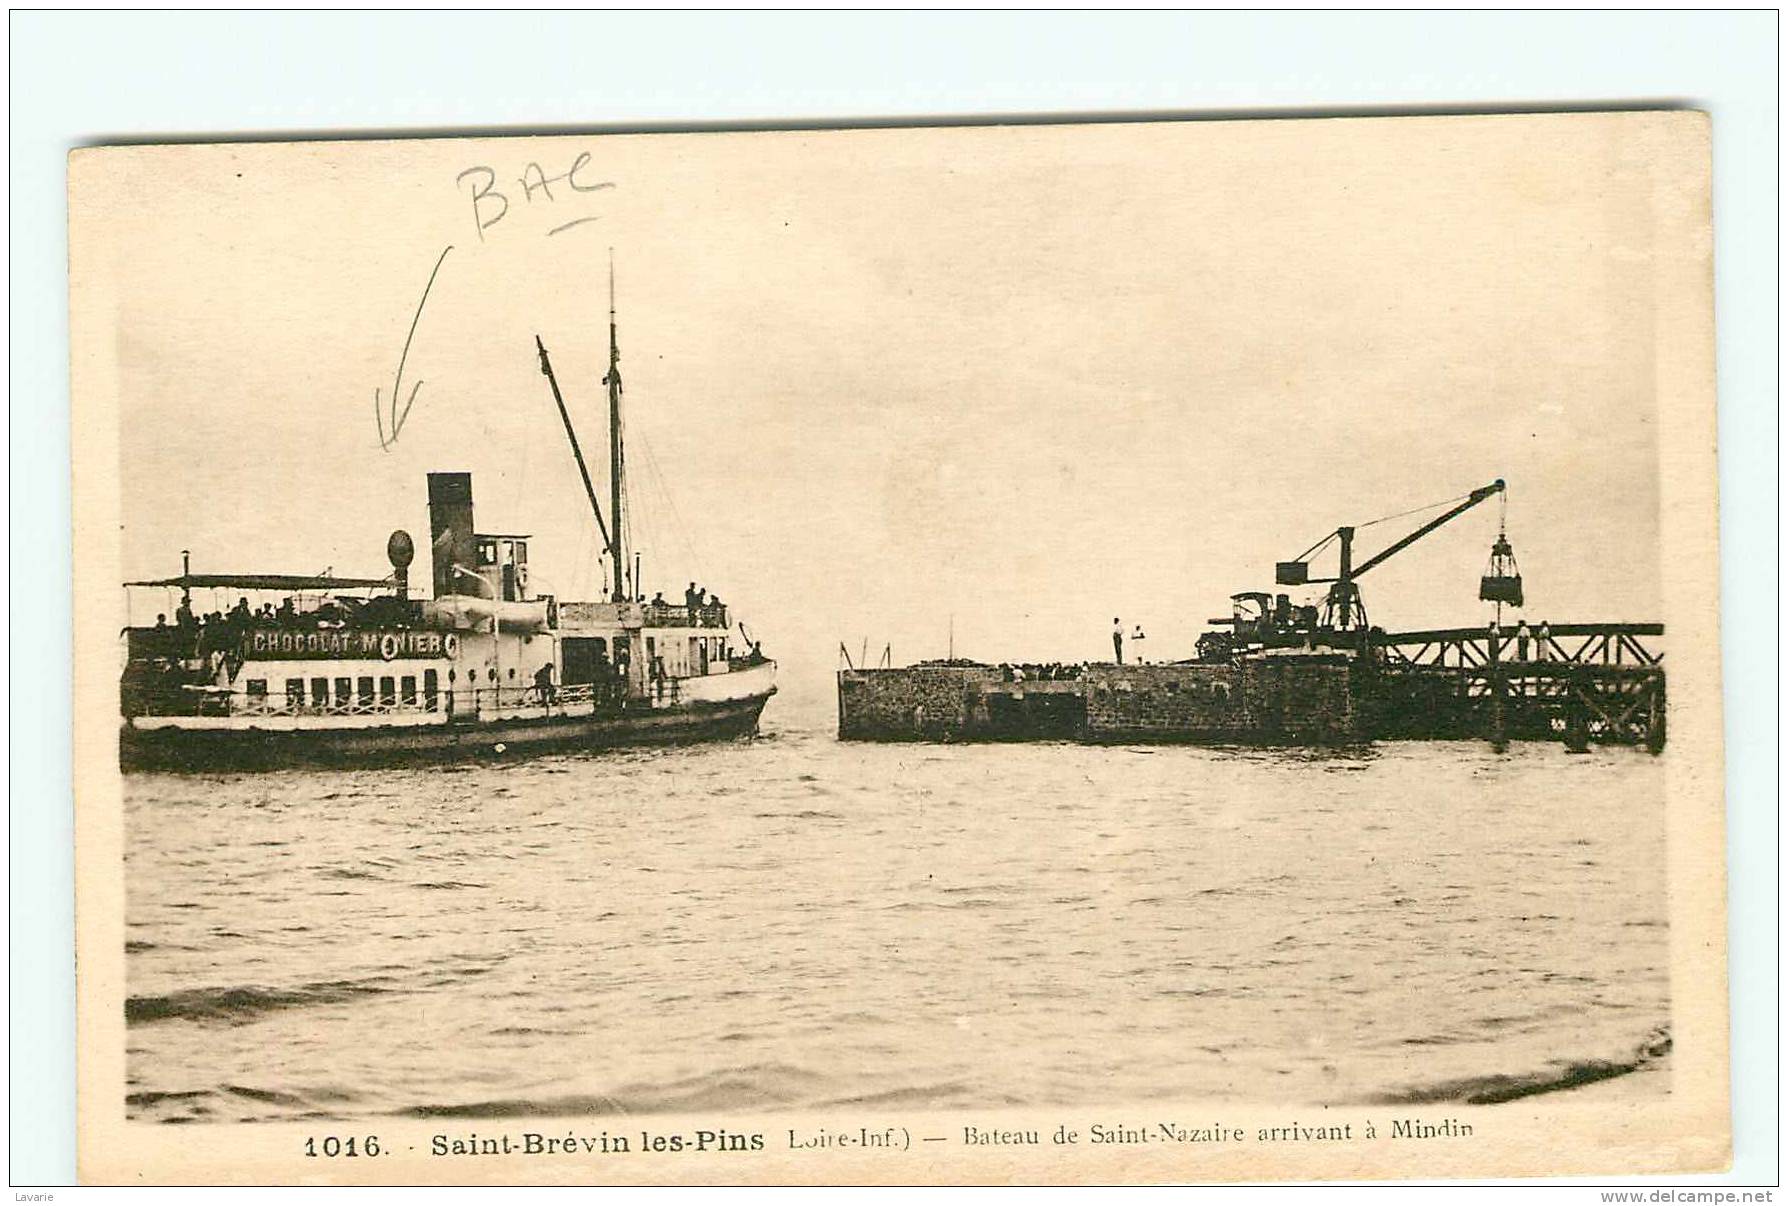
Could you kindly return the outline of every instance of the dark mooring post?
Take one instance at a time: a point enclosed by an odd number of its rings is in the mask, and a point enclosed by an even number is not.
[[[1487,638],[1488,660],[1488,683],[1490,694],[1489,723],[1489,738],[1493,751],[1500,754],[1508,750],[1506,704],[1505,698],[1506,690],[1505,678],[1500,659],[1501,634],[1497,626],[1492,626]]]
[[[1567,685],[1565,700],[1565,725],[1564,740],[1568,752],[1575,754],[1585,754],[1589,752],[1589,735],[1586,711],[1580,696],[1582,685],[1578,682],[1575,672],[1571,672]]]
[[[1352,544],[1354,529],[1350,525],[1336,529],[1340,544],[1338,577],[1335,588],[1338,595],[1340,613],[1335,622],[1338,628],[1345,630],[1352,626],[1354,590],[1352,559]]]
[[[1573,699],[1567,706],[1566,726],[1564,739],[1567,751],[1573,754],[1585,754],[1589,752],[1589,741],[1588,728],[1581,705]]]

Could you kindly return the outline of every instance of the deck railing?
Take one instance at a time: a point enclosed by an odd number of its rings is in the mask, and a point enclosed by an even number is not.
[[[280,691],[263,692],[171,689],[129,689],[122,702],[127,716],[328,717],[393,716],[426,714],[483,715],[521,709],[539,709],[549,715],[621,704],[621,694],[616,684],[577,684],[566,686],[518,686],[423,690],[412,695],[356,692],[344,698],[320,701],[312,697]]]
[[[643,608],[644,623],[649,627],[687,628],[694,627],[725,629],[729,627],[730,616],[725,604],[699,606],[692,610],[687,605],[666,603],[646,603]]]

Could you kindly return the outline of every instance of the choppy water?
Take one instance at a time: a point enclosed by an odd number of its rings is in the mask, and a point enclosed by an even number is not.
[[[1522,746],[1500,758],[1478,743],[1405,743],[1340,754],[1157,747],[839,745],[827,731],[776,730],[774,709],[754,742],[448,768],[128,779],[128,1068],[131,1117],[160,1121],[799,1108],[838,1103],[960,1108],[1202,1098],[1326,1102],[1492,1098],[1643,1065],[1669,1043],[1661,761],[1626,749],[1572,757],[1556,746]],[[1665,1092],[1667,1075],[1632,1080]]]

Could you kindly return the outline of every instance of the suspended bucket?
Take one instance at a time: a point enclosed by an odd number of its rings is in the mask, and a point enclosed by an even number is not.
[[[1496,574],[1488,574],[1482,577],[1480,583],[1480,600],[1518,607],[1524,605],[1522,577],[1517,573],[1512,575]]]
[[[1522,579],[1510,544],[1501,533],[1493,545],[1489,563],[1480,581],[1479,600],[1519,607],[1524,603]]]

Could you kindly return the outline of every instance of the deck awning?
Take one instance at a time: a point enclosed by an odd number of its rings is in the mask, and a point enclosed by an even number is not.
[[[325,592],[382,588],[394,585],[392,578],[379,579],[308,575],[262,574],[189,574],[163,579],[125,582],[126,587],[168,587],[181,589],[218,588],[298,592]]]

